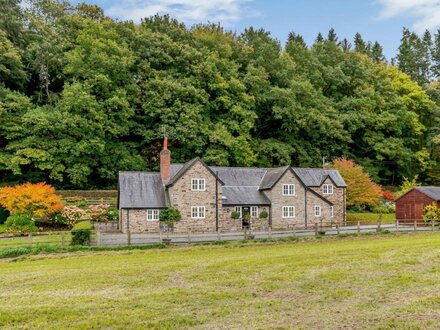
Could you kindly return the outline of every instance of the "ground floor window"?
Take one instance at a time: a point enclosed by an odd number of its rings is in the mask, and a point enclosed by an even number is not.
[[[251,213],[251,217],[253,218],[257,218],[258,216],[258,207],[256,206],[251,206],[250,213]]]
[[[295,216],[295,207],[293,206],[283,206],[282,211],[282,217],[285,218],[294,218]]]
[[[148,209],[147,212],[147,221],[158,221],[159,219],[159,210],[157,209]]]
[[[314,213],[315,217],[320,217],[322,212],[321,211],[321,206],[317,205],[315,205],[314,208]]]
[[[242,218],[242,207],[240,206],[236,206],[235,209],[236,212],[239,213],[239,217]]]
[[[205,207],[203,206],[192,206],[191,211],[191,217],[195,219],[204,219],[205,217]]]

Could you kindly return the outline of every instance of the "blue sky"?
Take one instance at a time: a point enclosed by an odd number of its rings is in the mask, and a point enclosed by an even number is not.
[[[252,26],[270,31],[273,36],[284,43],[289,32],[294,31],[304,36],[306,42],[312,43],[318,32],[322,32],[325,36],[331,27],[335,28],[340,40],[345,37],[352,41],[354,34],[359,31],[364,39],[373,41],[377,40],[383,45],[385,55],[389,59],[395,55],[400,39],[403,26],[409,27],[419,33],[423,33],[426,28],[434,32],[440,27],[440,0],[127,0],[123,1],[111,0],[86,0],[86,2],[95,3],[104,8],[107,15],[123,20],[129,19],[137,22],[143,17],[147,17],[156,13],[164,14],[168,13],[189,25],[202,22],[219,22],[228,29],[240,32],[248,26]]]

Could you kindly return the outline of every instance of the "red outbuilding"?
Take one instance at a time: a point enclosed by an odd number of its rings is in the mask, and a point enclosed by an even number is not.
[[[423,220],[423,208],[428,205],[433,203],[433,202],[440,206],[440,187],[426,186],[428,187],[415,187],[410,190],[395,201],[396,205],[396,219],[403,223],[408,222],[412,223],[415,220]]]

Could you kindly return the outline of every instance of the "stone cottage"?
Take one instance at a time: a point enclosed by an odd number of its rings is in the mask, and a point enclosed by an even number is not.
[[[247,228],[254,230],[266,230],[270,227],[276,231],[293,227],[302,228],[312,227],[316,223],[331,224],[335,223],[344,224],[346,217],[346,184],[337,170],[313,168],[296,168],[288,166],[273,168],[249,168],[208,166],[198,156],[184,164],[171,164],[171,151],[167,147],[168,142],[165,137],[164,147],[160,154],[160,172],[120,172],[118,182],[118,203],[120,214],[120,227],[123,232],[156,232],[160,230],[159,214],[162,209],[173,207],[179,209],[182,219],[174,224],[174,232],[185,232],[189,230],[193,232],[237,231]]]

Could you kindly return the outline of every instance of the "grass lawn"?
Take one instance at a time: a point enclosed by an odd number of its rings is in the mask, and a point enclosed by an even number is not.
[[[62,232],[56,232],[44,233],[35,233],[32,238],[32,246],[45,245],[53,245],[60,246],[62,242]],[[25,236],[21,236],[8,238],[0,238],[0,250],[8,248],[28,246],[29,242],[29,239],[26,234]],[[67,231],[64,235],[64,244],[69,246],[71,239],[71,234]],[[1,227],[0,229],[0,235],[1,233]]]
[[[347,212],[347,225],[356,225],[358,221],[360,221],[362,225],[366,225],[371,224],[376,225],[378,221],[379,217],[379,214],[373,213],[359,213]],[[396,214],[393,213],[389,214],[382,214],[382,223],[385,224],[394,224],[395,222],[395,215]]]
[[[132,328],[259,329],[282,328],[321,329],[438,329],[440,317],[440,233],[420,233],[413,234],[313,239],[287,243],[233,244],[222,246],[189,246],[158,250],[139,251],[81,252],[66,254],[52,254],[0,260],[0,328],[102,328],[121,329]]]

